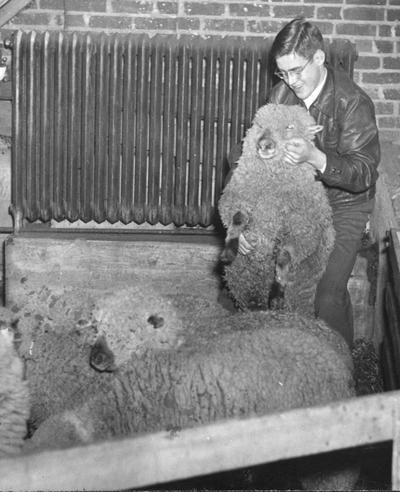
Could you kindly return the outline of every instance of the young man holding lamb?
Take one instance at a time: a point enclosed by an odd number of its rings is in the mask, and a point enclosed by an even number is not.
[[[334,248],[330,256],[326,270],[317,287],[315,299],[315,314],[343,335],[351,347],[353,342],[353,318],[351,301],[347,286],[361,242],[362,235],[374,206],[375,184],[378,177],[377,169],[380,158],[380,147],[373,103],[366,93],[351,80],[344,71],[334,70],[326,63],[323,38],[318,28],[303,18],[298,18],[285,25],[275,38],[271,52],[276,64],[275,74],[282,80],[272,90],[269,99],[270,103],[305,106],[322,130],[317,134],[314,142],[301,138],[294,138],[286,144],[285,160],[294,165],[306,162],[315,169],[316,177],[325,185],[333,212],[333,219],[336,236]],[[239,239],[239,253],[248,254],[253,248],[242,234]]]

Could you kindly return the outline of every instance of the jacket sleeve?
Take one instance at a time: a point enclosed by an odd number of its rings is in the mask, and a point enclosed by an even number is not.
[[[323,173],[317,172],[318,177],[328,186],[337,187],[352,193],[362,192],[374,185],[378,177],[377,169],[380,159],[380,148],[378,130],[376,125],[374,108],[372,102],[358,93],[357,97],[352,98],[345,107],[338,110],[338,137],[337,148],[333,150],[321,149],[327,155],[327,165]]]

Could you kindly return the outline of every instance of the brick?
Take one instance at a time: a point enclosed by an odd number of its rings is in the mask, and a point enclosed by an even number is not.
[[[268,20],[249,20],[246,24],[246,29],[248,32],[255,33],[276,34],[283,26],[284,23]]]
[[[400,83],[400,73],[384,73],[371,72],[363,74],[362,79],[363,83],[370,84],[396,84]]]
[[[396,117],[379,117],[378,119],[379,127],[382,128],[400,128],[400,118]]]
[[[392,35],[392,27],[394,26],[386,25],[379,25],[378,28],[378,36],[381,37],[391,37]]]
[[[393,53],[394,51],[394,43],[391,41],[383,41],[375,40],[374,45],[375,43],[376,48],[379,53]]]
[[[304,3],[307,4],[307,3],[314,4],[316,5],[320,3],[327,4],[341,4],[343,3],[342,0],[304,0]]]
[[[342,19],[341,11],[342,11],[341,7],[318,7],[317,10],[317,18],[324,19]]]
[[[177,23],[177,28],[182,31],[188,30],[189,31],[199,31],[201,26],[200,23],[200,19],[195,17],[192,18],[188,17],[181,17],[183,18],[178,18],[176,19]]]
[[[355,63],[355,67],[358,69],[362,70],[371,69],[369,70],[378,69],[380,66],[380,58],[375,56],[359,56],[356,62]]]
[[[400,131],[395,131],[383,130],[379,132],[380,137],[380,141],[383,142],[389,142],[397,144],[400,140]]]
[[[333,34],[334,28],[334,27],[333,23],[329,22],[323,22],[316,20],[312,23],[317,26],[323,35],[325,37],[330,35]]]
[[[400,89],[396,89],[388,88],[383,90],[383,93],[386,100],[400,100]]]
[[[99,29],[97,28],[108,29],[131,29],[133,21],[131,17],[119,16],[91,16],[89,20],[89,27]]]
[[[388,9],[387,12],[387,20],[391,22],[400,21],[400,9]]]
[[[41,25],[42,26],[53,27],[62,26],[64,22],[63,15],[52,13],[45,13],[41,12],[36,13],[28,10],[29,11],[22,11],[11,19],[10,24],[20,25],[37,26]]]
[[[265,17],[270,17],[271,14],[269,5],[258,3],[240,3],[238,4],[229,4],[229,13],[232,15],[254,17],[254,16]]]
[[[224,14],[225,10],[225,6],[223,4],[214,2],[186,2],[184,5],[184,10],[185,14],[190,15],[199,15],[216,16]]]
[[[373,101],[375,100],[379,100],[381,96],[381,92],[379,87],[375,86],[364,86],[363,89],[369,96]],[[359,84],[357,85],[361,85],[359,80],[355,82]]]
[[[394,110],[394,105],[393,103],[378,101],[374,103],[375,107],[375,110],[377,115],[389,115],[393,114]]]
[[[371,54],[373,50],[374,44],[373,46],[373,41],[369,39],[357,38],[355,41],[357,48],[358,53],[360,54],[364,53]]]
[[[358,24],[350,23],[348,24],[336,24],[336,30],[337,34],[341,35],[362,36],[375,36],[377,31],[376,25],[366,23]]]
[[[358,85],[360,85],[360,81],[361,77],[360,73],[355,71],[353,74],[353,81]]]
[[[83,28],[83,27],[87,28],[88,24],[89,23],[85,21],[85,17],[83,15],[71,14],[66,14],[65,17],[65,26],[68,26],[68,29],[71,29],[75,27],[78,28]]]
[[[398,57],[384,57],[383,60],[383,67],[384,69],[393,70],[400,70],[400,56]]]
[[[299,16],[303,16],[310,19],[315,17],[315,10],[314,6],[290,5],[281,5],[277,6],[273,5],[272,12],[273,17],[277,18],[281,18],[290,20],[294,18]]]
[[[111,3],[111,11],[114,13],[126,13],[131,14],[144,13],[148,13],[152,12],[153,8],[153,4],[151,1],[129,0],[113,0]]]
[[[347,20],[354,20],[375,21],[384,20],[384,16],[385,12],[383,8],[366,8],[359,7],[355,8],[343,8],[343,18]]]
[[[68,11],[74,11],[97,12],[106,12],[106,0],[68,0]]]
[[[65,4],[64,0],[40,0],[40,7],[41,9],[58,10],[64,10],[64,4]]]
[[[178,14],[178,4],[175,2],[157,2],[157,8],[159,13],[162,14],[174,15]]]
[[[346,0],[346,5],[359,5],[364,6],[368,5],[375,6],[380,6],[378,5],[385,6],[386,4],[386,0]]]
[[[208,31],[216,31],[237,32],[244,32],[244,28],[245,24],[243,20],[239,19],[204,19],[204,29]]]
[[[176,31],[177,25],[177,18],[170,18],[164,17],[166,18],[148,17],[143,17],[141,18],[136,18],[134,22],[134,28],[142,30],[159,30]]]

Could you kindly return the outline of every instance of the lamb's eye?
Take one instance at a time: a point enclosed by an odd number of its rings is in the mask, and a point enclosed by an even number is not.
[[[156,314],[155,315],[151,315],[147,320],[147,322],[151,324],[155,329],[160,328],[164,325],[164,318]]]
[[[288,124],[286,128],[287,130],[294,129],[294,125],[292,124],[289,124],[289,126]]]

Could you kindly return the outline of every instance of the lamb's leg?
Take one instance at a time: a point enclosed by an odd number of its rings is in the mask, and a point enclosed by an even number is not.
[[[276,257],[275,270],[275,280],[271,292],[269,303],[270,308],[275,310],[284,308],[284,300],[285,288],[290,281],[290,277],[294,248],[287,244],[285,247],[279,250]]]
[[[294,255],[294,249],[291,245],[287,245],[279,251],[277,255],[275,269],[275,280],[281,287],[283,291],[290,280],[290,275],[292,263],[292,259]]]

